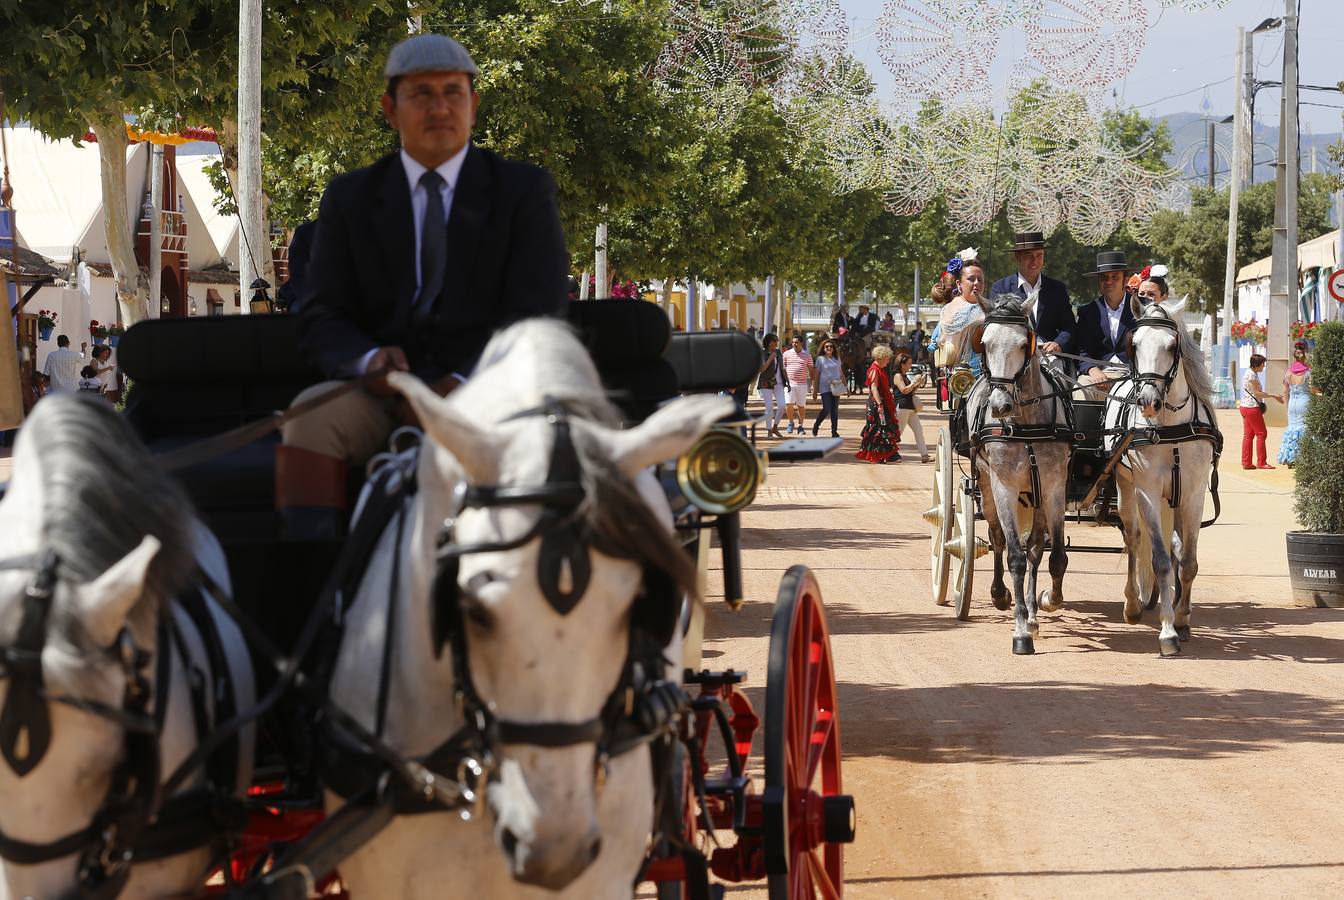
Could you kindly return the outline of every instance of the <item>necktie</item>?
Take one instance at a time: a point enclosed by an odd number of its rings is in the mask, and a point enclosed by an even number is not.
[[[432,314],[435,302],[443,286],[446,264],[447,237],[446,232],[446,219],[441,189],[445,181],[435,170],[428,170],[418,180],[427,193],[427,203],[421,233],[420,256],[420,289],[415,302],[413,319],[418,323],[427,322]]]

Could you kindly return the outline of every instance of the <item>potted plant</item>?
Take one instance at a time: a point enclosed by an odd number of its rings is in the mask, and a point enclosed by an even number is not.
[[[1344,608],[1344,417],[1338,414],[1344,399],[1344,322],[1333,321],[1319,324],[1315,331],[1316,348],[1312,355],[1311,383],[1314,393],[1308,410],[1296,464],[1295,515],[1303,530],[1287,533],[1287,551],[1294,602],[1302,605]]]
[[[89,331],[95,346],[103,345],[106,341],[108,336],[108,330],[106,325],[102,325],[96,320],[90,320]]]
[[[1315,344],[1316,331],[1319,324],[1315,322],[1307,323],[1299,321],[1294,321],[1289,328],[1293,342],[1302,341],[1307,345],[1308,350],[1313,349]]]
[[[1240,345],[1262,346],[1267,339],[1267,327],[1253,320],[1248,322],[1234,322],[1231,327],[1231,337]]]
[[[42,341],[49,341],[54,328],[59,322],[59,315],[54,311],[46,309],[41,309],[38,314],[37,321],[39,336]]]
[[[125,332],[124,326],[120,324],[110,324],[105,326],[108,344],[115,349],[118,345],[120,339]]]

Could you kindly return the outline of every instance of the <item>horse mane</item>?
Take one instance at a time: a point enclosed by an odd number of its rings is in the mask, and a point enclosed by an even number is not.
[[[194,512],[184,493],[152,460],[147,450],[126,421],[102,401],[71,394],[53,394],[38,402],[20,435],[17,455],[35,454],[41,481],[40,546],[58,554],[63,575],[79,584],[92,581],[137,547],[145,535],[154,535],[162,545],[149,567],[145,592],[131,612],[132,626],[149,627],[154,613],[168,605],[196,577],[197,565],[193,548]],[[82,634],[82,629],[66,627],[66,634]]]
[[[1213,409],[1213,394],[1212,377],[1204,361],[1204,356],[1198,345],[1188,331],[1183,320],[1179,317],[1172,314],[1159,304],[1152,304],[1143,311],[1146,316],[1158,313],[1175,324],[1178,338],[1178,351],[1180,356],[1182,373],[1193,395],[1210,409]]]
[[[527,319],[499,332],[489,341],[470,380],[449,397],[454,403],[470,403],[473,409],[489,409],[496,422],[522,410],[551,405],[563,409],[571,418],[609,429],[620,428],[621,416],[608,397],[589,354],[570,325],[555,319]],[[660,569],[693,596],[697,590],[696,564],[645,500],[631,479],[621,472],[589,429],[578,427],[570,431],[581,468],[585,497],[577,512],[585,530],[601,551]]]

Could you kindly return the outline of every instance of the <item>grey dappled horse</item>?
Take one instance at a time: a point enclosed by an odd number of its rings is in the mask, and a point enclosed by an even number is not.
[[[1144,602],[1157,591],[1160,602],[1159,650],[1163,656],[1178,655],[1181,641],[1189,640],[1192,585],[1198,571],[1197,551],[1207,486],[1221,440],[1213,413],[1211,378],[1199,349],[1178,317],[1181,301],[1143,305],[1136,298],[1130,302],[1137,322],[1133,335],[1132,355],[1134,378],[1115,384],[1108,395],[1104,418],[1107,430],[1156,428],[1168,430],[1160,442],[1138,438],[1131,444],[1117,473],[1121,515],[1129,559],[1123,616],[1131,625],[1141,620]],[[1119,433],[1107,436],[1108,451],[1121,439]]]
[[[994,553],[994,577],[990,595],[997,609],[1007,610],[1010,596],[1003,577],[1005,551],[1012,576],[1015,620],[1013,653],[1034,653],[1034,638],[1038,635],[1036,583],[1047,528],[1051,539],[1050,569],[1053,585],[1040,593],[1039,608],[1050,612],[1063,606],[1063,580],[1067,565],[1063,534],[1070,445],[1058,437],[1067,430],[1067,400],[1044,375],[1029,318],[1038,296],[1034,293],[1024,300],[1013,294],[979,302],[987,317],[981,336],[983,344],[982,376],[975,384],[966,402],[966,421],[974,448],[973,457],[981,489],[982,504]]]

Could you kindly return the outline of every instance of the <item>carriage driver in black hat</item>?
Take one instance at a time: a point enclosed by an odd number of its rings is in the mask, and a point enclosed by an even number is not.
[[[1076,343],[1078,354],[1084,359],[1080,364],[1080,379],[1093,382],[1104,379],[1106,368],[1127,368],[1130,362],[1127,337],[1136,324],[1127,296],[1125,281],[1129,268],[1123,251],[1105,251],[1097,254],[1097,268],[1089,274],[1098,276],[1101,294],[1097,299],[1080,310],[1077,322]]]
[[[1015,233],[1013,251],[1018,267],[1017,274],[1004,277],[992,285],[990,297],[1012,294],[1025,298],[1038,289],[1038,298],[1031,317],[1039,348],[1046,354],[1073,352],[1073,341],[1077,325],[1071,300],[1065,283],[1043,275],[1045,256],[1045,239],[1041,232]]]
[[[480,97],[473,87],[478,68],[464,47],[446,35],[418,34],[393,47],[384,69],[383,115],[400,136],[400,149],[367,167],[334,178],[322,198],[308,274],[307,294],[298,318],[301,351],[331,379],[299,394],[296,404],[337,388],[343,379],[389,371],[411,371],[443,395],[467,377],[494,331],[526,317],[563,315],[567,302],[568,259],[552,177],[541,168],[505,160],[470,143]],[[392,429],[407,417],[398,395],[377,384],[352,392],[286,424],[276,463],[276,500],[290,537],[336,536],[344,530],[347,466],[360,465],[384,446]]]

